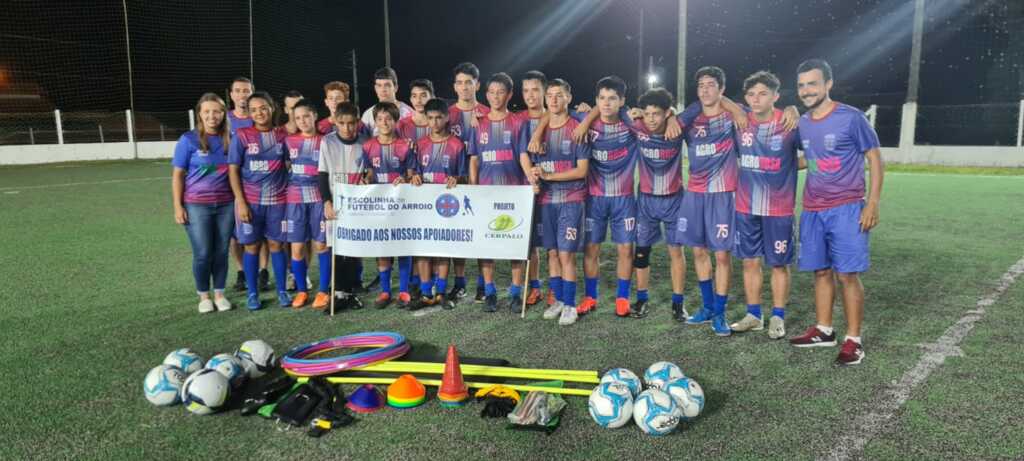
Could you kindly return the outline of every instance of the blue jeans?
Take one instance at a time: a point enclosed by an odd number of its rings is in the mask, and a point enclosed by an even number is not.
[[[212,275],[214,290],[221,290],[225,287],[228,268],[229,238],[231,238],[234,224],[234,204],[230,203],[214,205],[185,203],[185,208],[188,215],[188,222],[184,227],[189,238],[193,253],[193,272],[197,292],[204,293],[210,291],[210,279]]]

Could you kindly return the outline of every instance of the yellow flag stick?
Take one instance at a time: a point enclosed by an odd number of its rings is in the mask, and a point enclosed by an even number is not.
[[[589,396],[592,391],[588,389],[564,388],[511,384],[500,384],[504,386],[519,391],[529,392],[532,391],[541,391],[566,395]],[[377,378],[355,377],[326,377],[327,381],[332,384],[391,384],[398,378]],[[438,387],[442,385],[442,380],[430,379],[418,379],[418,381],[424,385]],[[494,385],[497,383],[475,382],[465,382],[467,386],[473,388],[482,388]],[[309,378],[299,378],[298,382],[306,382]]]

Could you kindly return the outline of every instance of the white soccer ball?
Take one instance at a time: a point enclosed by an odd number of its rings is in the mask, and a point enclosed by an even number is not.
[[[203,367],[203,358],[189,348],[183,348],[171,352],[165,357],[163,364],[178,368],[187,375],[199,370]]]
[[[606,372],[601,378],[600,383],[611,382],[620,382],[626,385],[630,390],[632,398],[634,397],[641,391],[641,382],[637,375],[625,368],[615,368]]]
[[[180,403],[180,393],[182,385],[186,378],[186,374],[177,368],[167,365],[158,365],[150,370],[147,374],[144,381],[144,390],[146,399],[153,404],[159,406],[168,406]]]
[[[209,360],[203,368],[215,370],[225,376],[233,388],[236,389],[242,386],[248,376],[243,366],[243,362],[234,355],[226,353],[222,353],[216,355]]]
[[[257,339],[244,342],[234,354],[240,359],[247,373],[250,378],[258,378],[273,370],[277,365],[277,359],[273,348],[265,342]]]
[[[670,362],[662,361],[653,364],[644,372],[644,380],[648,388],[662,389],[667,382],[673,379],[685,377],[682,371],[677,365]]]
[[[674,379],[666,384],[664,390],[675,399],[681,413],[681,419],[688,422],[693,420],[702,412],[704,405],[704,394],[700,385],[692,378],[685,377]]]
[[[588,403],[589,413],[596,423],[605,428],[617,428],[627,424],[633,412],[633,398],[628,386],[619,382],[605,382],[597,386],[590,395]]]
[[[218,411],[228,400],[230,393],[230,383],[224,375],[212,369],[201,369],[188,377],[182,387],[181,398],[188,411],[198,415],[206,415]]]
[[[635,399],[633,409],[633,418],[635,422],[645,433],[656,436],[661,436],[671,433],[677,426],[680,420],[680,411],[675,399],[665,392],[658,389],[649,389],[644,391]]]

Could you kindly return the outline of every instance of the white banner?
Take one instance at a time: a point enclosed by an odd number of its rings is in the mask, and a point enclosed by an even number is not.
[[[483,186],[459,185],[451,190],[440,184],[408,185],[357,185],[335,184],[333,202],[338,214],[332,229],[334,254],[359,257],[424,256],[523,260],[527,258],[533,212],[534,196],[530,186]]]

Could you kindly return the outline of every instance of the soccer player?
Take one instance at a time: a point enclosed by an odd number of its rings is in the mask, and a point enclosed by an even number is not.
[[[547,84],[545,98],[550,115],[543,137],[546,146],[545,155],[530,156],[526,151],[520,154],[531,162],[530,181],[539,187],[543,244],[549,252],[549,262],[553,267],[549,290],[555,294],[556,300],[544,310],[543,317],[550,320],[557,318],[560,325],[570,325],[576,322],[578,315],[576,307],[576,255],[582,247],[583,233],[584,203],[587,196],[586,178],[590,160],[590,146],[585,143],[577,143],[572,140],[572,132],[579,123],[568,115],[568,107],[572,100],[571,87],[564,79],[554,79]],[[551,253],[555,255],[554,262],[550,257]]]
[[[281,145],[286,134],[282,128],[273,128],[274,102],[266,92],[256,92],[248,98],[248,106],[255,125],[237,130],[228,150],[230,166],[230,179],[235,198],[236,227],[235,232],[236,239],[245,247],[243,265],[248,287],[247,307],[251,310],[259,310],[261,306],[257,290],[258,255],[264,239],[270,250],[270,257],[274,272],[279,303],[283,307],[290,306],[292,301],[285,290],[286,257],[281,244],[284,240],[283,223],[284,219],[287,178],[286,160]]]
[[[785,336],[784,319],[790,284],[789,266],[795,251],[793,244],[793,218],[797,178],[799,136],[797,130],[787,130],[783,122],[783,111],[775,108],[774,103],[778,100],[780,83],[776,75],[761,70],[749,76],[743,83],[744,98],[749,108],[747,128],[738,130],[739,175],[735,196],[736,213],[735,218],[736,243],[734,252],[743,262],[744,287],[747,300],[747,314],[738,322],[731,324],[731,330],[738,332],[763,330],[764,322],[761,307],[762,270],[761,259],[770,266],[773,308],[769,323],[768,336],[775,340]]]
[[[521,132],[520,148],[519,153],[524,163],[523,168],[529,170],[531,167],[530,156],[526,154],[528,143],[542,118],[545,113],[544,101],[546,97],[547,77],[541,72],[534,69],[525,73],[521,79],[521,91],[526,109],[515,114],[526,121]],[[531,248],[529,254],[530,261],[528,275],[528,292],[526,304],[532,306],[538,303],[542,297],[540,288],[539,273],[539,253],[544,246],[541,235],[542,228],[540,203],[536,202],[534,206],[533,220],[534,224],[531,236]],[[551,287],[551,282],[560,277],[558,256],[557,251],[549,251],[548,256],[549,278],[548,307],[556,303],[555,294]],[[517,314],[518,307],[512,310]]]
[[[247,104],[247,98],[254,90],[251,80],[245,77],[238,76],[231,83],[229,93],[233,108],[227,115],[228,127],[233,138],[238,128],[252,126],[253,122],[249,115]],[[232,236],[230,247],[230,252],[238,267],[234,289],[238,291],[243,291],[247,290],[244,272],[241,268],[243,267],[242,247]],[[260,291],[267,289],[268,277],[266,272],[267,254],[265,248],[260,254],[260,266],[261,270],[259,275]]]
[[[308,283],[307,242],[317,255],[319,264],[319,290],[312,304],[313,310],[324,310],[330,303],[331,255],[326,244],[326,222],[318,182],[318,168],[322,137],[316,128],[317,112],[312,102],[304,99],[297,102],[293,108],[292,117],[299,132],[285,137],[284,148],[290,160],[290,173],[288,181],[286,207],[286,238],[291,248],[291,267],[297,283],[296,293],[291,308],[300,309],[308,302]]]
[[[869,269],[869,231],[878,224],[880,199],[884,173],[877,135],[862,112],[853,107],[831,100],[829,94],[833,85],[832,70],[828,63],[819,59],[811,59],[798,66],[798,97],[809,110],[800,120],[799,131],[807,165],[807,174],[803,198],[803,212],[800,219],[800,252],[798,266],[801,271],[815,271],[815,300],[817,325],[809,327],[804,334],[789,340],[796,347],[835,346],[836,340],[832,325],[832,309],[835,292],[835,276],[841,281],[844,310],[847,322],[846,336],[835,362],[838,366],[858,365],[865,356],[860,336],[864,307],[864,291],[859,274]],[[866,158],[870,172],[870,189],[865,203],[864,162]]]
[[[528,185],[527,179],[519,157],[520,131],[524,123],[523,119],[509,113],[507,106],[513,92],[513,80],[505,73],[498,73],[491,76],[488,81],[486,95],[490,108],[488,114],[478,120],[478,127],[472,129],[472,137],[467,145],[470,161],[470,183],[484,185]],[[480,260],[485,286],[484,312],[493,312],[497,311],[497,295],[494,280],[494,260]],[[519,261],[512,261],[512,282],[509,288],[508,307],[512,310],[521,309],[522,295],[523,263]]]
[[[374,118],[377,129],[377,135],[363,144],[364,160],[368,172],[367,176],[371,183],[399,185],[405,183],[407,178],[412,176],[416,167],[416,158],[412,141],[399,137],[396,128],[400,115],[398,106],[390,102],[380,102],[373,107]],[[375,301],[375,307],[381,309],[386,308],[391,302],[391,274],[392,262],[391,258],[378,258],[378,267],[380,274],[380,294]],[[400,257],[399,262],[399,308],[409,308],[411,298],[408,287],[412,264],[411,257]]]
[[[369,137],[368,131],[360,129],[359,108],[347,100],[338,104],[332,116],[335,126],[334,130],[322,138],[320,149],[320,157],[318,165],[318,181],[323,204],[325,220],[336,220],[335,210],[332,198],[331,183],[365,184],[365,173],[363,144]],[[339,308],[361,309],[363,305],[356,293],[361,285],[360,259],[346,256],[335,256],[334,285],[336,289],[335,296],[340,302]]]
[[[282,126],[286,129],[286,134],[294,134],[298,133],[298,129],[294,121],[292,110],[296,103],[303,98],[302,94],[296,90],[291,90],[285,94],[283,98],[284,106],[284,114],[286,119]]]
[[[400,120],[397,128],[400,136],[415,142],[424,137],[429,135],[431,131],[425,112],[425,104],[434,97],[434,87],[431,81],[426,79],[417,79],[410,82],[410,102],[414,110],[412,116]]]
[[[448,121],[449,107],[443,100],[434,98],[428,101],[423,107],[431,132],[428,136],[422,137],[417,141],[416,150],[418,159],[417,174],[413,176],[411,181],[414,186],[423,183],[434,184],[445,184],[449,188],[454,188],[463,169],[461,164],[466,156],[464,143],[451,133]],[[421,298],[418,307],[430,305],[439,305],[445,309],[452,309],[456,305],[446,294],[449,258],[417,258],[417,268],[419,273]]]
[[[317,123],[317,129],[320,134],[327,134],[335,130],[334,114],[336,113],[337,107],[340,103],[349,101],[350,95],[350,86],[344,82],[338,81],[331,81],[324,85],[325,98],[324,103],[329,111],[329,115]]]
[[[397,100],[398,82],[397,74],[391,67],[384,67],[374,72],[374,90],[378,100],[378,104],[384,102],[395,104],[399,108],[400,116],[395,122],[410,116],[414,113],[413,108],[406,104]],[[374,136],[378,135],[375,123],[374,106],[365,111],[362,118],[362,122],[372,131]]]
[[[477,126],[479,117],[486,115],[490,109],[477,101],[477,95],[480,85],[479,81],[480,71],[472,62],[462,62],[453,68],[454,90],[457,96],[457,102],[449,107],[449,124],[454,135],[468,145],[471,138],[471,129]],[[457,303],[467,296],[466,287],[465,267],[466,259],[455,259],[452,264],[455,278],[452,290],[448,295],[449,300]],[[485,291],[483,276],[478,264],[478,272],[475,298],[474,302],[483,304]],[[461,163],[464,170],[460,176],[468,177],[468,158]]]
[[[229,310],[233,307],[224,295],[228,266],[228,248],[233,220],[232,193],[228,180],[227,169],[228,159],[224,149],[229,127],[225,122],[227,109],[222,99],[213,93],[206,93],[197,102],[195,112],[198,120],[196,130],[187,132],[179,138],[174,150],[172,181],[172,197],[176,222],[185,227],[193,252],[192,266],[196,289],[199,298],[198,311],[204,313]],[[209,299],[211,275],[213,280],[214,300]]]

